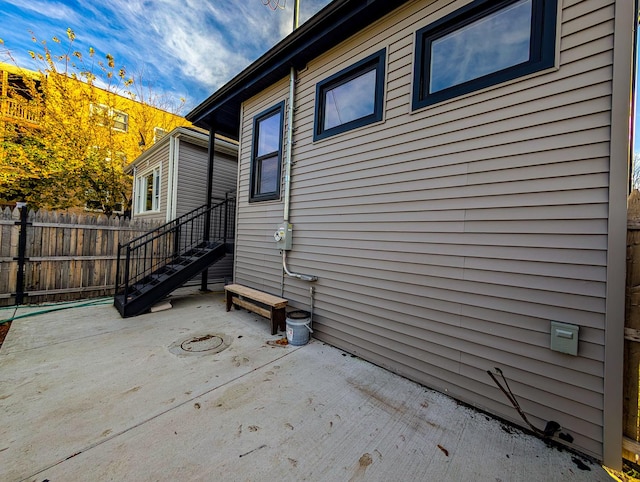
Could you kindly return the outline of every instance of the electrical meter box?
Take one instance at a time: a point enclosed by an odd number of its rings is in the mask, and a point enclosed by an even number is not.
[[[276,242],[276,247],[280,250],[292,250],[292,224],[284,222],[278,226],[274,234],[274,238]]]

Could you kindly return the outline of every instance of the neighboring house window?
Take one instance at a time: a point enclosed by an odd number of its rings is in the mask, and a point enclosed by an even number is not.
[[[154,127],[154,137],[153,142],[155,143],[157,142],[168,133],[166,130],[159,127]]]
[[[91,104],[91,113],[93,117],[98,125],[106,125],[110,124],[112,129],[124,132],[128,132],[128,114],[120,110],[114,109],[102,104]]]
[[[136,212],[141,213],[159,211],[160,209],[160,169],[157,168],[150,172],[137,178],[136,189]]]
[[[557,7],[557,0],[478,0],[416,32],[416,42],[413,93],[413,109],[419,108],[548,68],[555,64],[555,42]]]
[[[127,113],[114,109],[112,109],[112,118],[113,124],[112,129],[124,132],[128,132],[128,120],[129,118]]]
[[[382,120],[386,50],[384,49],[318,83],[316,87],[316,96],[314,141]]]
[[[250,197],[250,202],[278,199],[280,195],[282,147],[284,101],[276,106],[256,116],[253,122],[253,144],[250,180],[251,184]]]
[[[100,104],[91,104],[90,108],[91,114],[97,124],[103,126],[108,123],[109,114],[109,110],[108,106]]]

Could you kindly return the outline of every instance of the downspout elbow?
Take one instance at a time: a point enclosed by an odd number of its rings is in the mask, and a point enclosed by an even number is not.
[[[305,274],[295,273],[290,272],[287,266],[286,261],[286,252],[284,249],[282,252],[282,258],[284,272],[289,276],[305,281],[312,282],[319,280],[317,276]]]

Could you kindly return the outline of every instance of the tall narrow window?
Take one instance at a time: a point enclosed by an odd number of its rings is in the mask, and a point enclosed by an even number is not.
[[[384,79],[386,50],[381,50],[344,70],[318,83],[316,89],[316,102],[314,140],[320,139],[375,122],[382,120],[384,85]]]
[[[413,108],[415,109],[526,75],[553,66],[555,61],[555,38],[557,7],[557,0],[477,0],[417,32],[413,95]]]
[[[146,192],[145,193],[145,206],[144,211],[150,211],[154,210],[154,201],[156,197],[154,191],[154,181],[155,177],[153,173],[146,176],[145,181]]]
[[[160,210],[160,169],[158,167],[152,171],[145,174],[137,178],[136,189],[136,213],[155,212]]]
[[[284,102],[262,113],[254,118],[253,129],[253,152],[251,170],[251,184],[250,201],[260,201],[278,199],[280,195],[282,148]]]

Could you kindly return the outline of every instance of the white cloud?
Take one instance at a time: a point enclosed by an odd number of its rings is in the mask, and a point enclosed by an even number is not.
[[[292,31],[292,0],[286,0],[286,9],[273,11],[262,4],[262,0],[222,1],[182,0],[111,0],[107,2],[96,2],[92,0],[78,0],[79,8],[75,11],[61,3],[42,0],[0,0],[29,12],[31,17],[35,11],[47,12],[51,19],[56,19],[54,32],[42,33],[40,23],[33,29],[36,34],[45,37],[64,35],[66,28],[71,27],[77,35],[77,49],[85,53],[91,45],[103,60],[106,53],[112,53],[118,65],[125,65],[131,75],[142,71],[146,80],[153,80],[154,87],[162,93],[170,93],[187,99],[187,108],[193,107],[229,80]],[[301,21],[306,20],[330,0],[303,0],[300,15]]]
[[[161,83],[173,90],[181,90],[182,84],[197,84],[211,93],[280,39],[280,33],[266,9],[258,1],[251,6],[241,2],[211,2],[191,1],[187,2],[172,0],[130,2],[125,0],[114,0],[108,4],[109,11],[105,13],[106,5],[87,4],[87,9],[92,9],[94,15],[109,18],[90,41],[96,45],[101,37],[111,38],[107,48],[117,59],[124,58],[129,60],[128,69],[134,72],[145,66],[146,72],[162,77]],[[112,30],[110,25],[127,25],[126,31]],[[199,94],[200,98],[195,99],[188,95],[189,103],[194,105],[202,99],[203,95]]]
[[[23,0],[4,0],[4,3],[17,7],[24,10],[29,10],[45,18],[54,19],[62,19],[72,21],[76,17],[76,13],[73,9],[61,2],[42,0],[31,0],[27,1]]]

